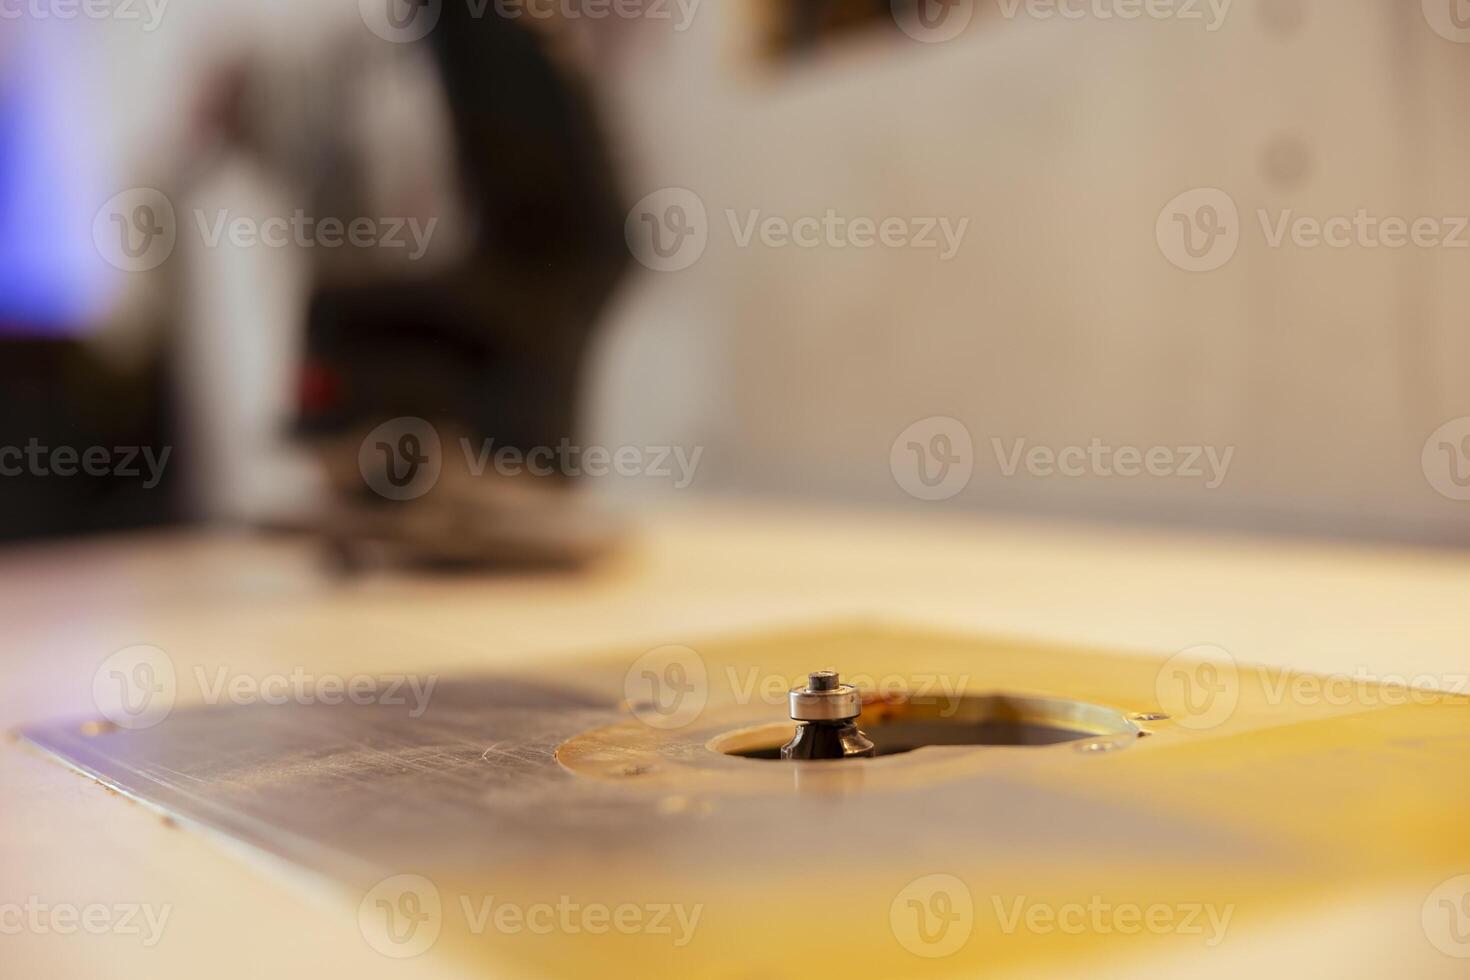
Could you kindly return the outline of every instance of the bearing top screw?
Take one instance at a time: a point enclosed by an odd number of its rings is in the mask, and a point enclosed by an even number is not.
[[[839,676],[837,672],[824,670],[813,672],[809,674],[808,690],[815,692],[835,690],[838,686]]]

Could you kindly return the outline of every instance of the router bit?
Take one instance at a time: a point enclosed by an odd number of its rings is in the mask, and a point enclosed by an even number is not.
[[[854,724],[861,711],[861,694],[854,685],[841,684],[837,672],[824,670],[811,673],[806,686],[792,689],[789,693],[790,717],[799,724],[795,736],[780,749],[781,759],[802,760],[830,760],[876,756],[876,745]]]

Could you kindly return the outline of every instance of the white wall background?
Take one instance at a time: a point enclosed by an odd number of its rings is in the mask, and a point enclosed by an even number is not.
[[[976,466],[969,488],[947,504],[1464,542],[1470,535],[1470,505],[1437,495],[1420,466],[1423,443],[1446,420],[1470,414],[1470,251],[1268,248],[1255,213],[1417,215],[1470,215],[1470,130],[1460,106],[1470,73],[1470,50],[1431,31],[1418,0],[1236,0],[1218,33],[1183,21],[1008,20],[987,0],[965,36],[940,45],[874,37],[792,70],[760,73],[740,57],[741,8],[711,0],[690,33],[650,38],[618,100],[641,154],[630,198],[670,184],[696,190],[710,210],[711,245],[698,265],[681,273],[645,273],[620,310],[590,416],[606,443],[696,439],[708,446],[700,486],[919,505],[899,489],[888,467],[891,442],[912,421],[938,414],[962,419],[975,438]],[[735,248],[724,222],[725,208],[795,217],[834,208],[845,215],[970,217],[964,249],[948,264],[928,252]],[[1225,485],[1209,492],[1186,480],[1003,477],[990,440],[1085,446],[1096,436],[1113,445],[1237,447]],[[1210,274],[1186,274],[1167,263],[1154,238],[1159,210],[1178,193],[1202,185],[1229,190],[1245,221],[1241,246],[1230,264]]]

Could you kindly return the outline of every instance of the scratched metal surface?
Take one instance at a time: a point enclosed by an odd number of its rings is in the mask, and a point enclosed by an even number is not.
[[[423,716],[413,719],[405,706],[339,704],[229,705],[179,710],[152,728],[87,734],[84,720],[32,726],[22,736],[116,789],[185,821],[194,822],[318,871],[351,880],[408,862],[416,866],[492,864],[526,842],[518,833],[538,821],[536,801],[557,796],[561,822],[576,820],[579,780],[560,770],[553,758],[554,747],[568,736],[616,717],[615,704],[580,692],[512,678],[466,678],[440,684]]]

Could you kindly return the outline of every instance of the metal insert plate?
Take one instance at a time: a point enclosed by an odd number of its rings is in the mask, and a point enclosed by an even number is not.
[[[152,728],[122,731],[84,718],[29,728],[23,737],[123,793],[336,883],[368,939],[388,955],[462,956],[541,973],[644,976],[651,961],[685,976],[882,976],[1022,968],[1058,971],[1081,960],[1161,948],[1201,949],[1211,929],[1073,931],[1016,927],[1010,911],[1035,905],[1230,910],[1224,942],[1270,925],[1284,911],[1391,880],[1433,883],[1470,871],[1470,699],[1449,696],[1307,701],[1282,674],[1235,667],[1190,691],[1190,667],[1104,653],[899,630],[850,627],[609,654],[579,668],[538,676],[441,678],[422,717],[399,705],[266,705],[178,710]],[[921,697],[994,694],[1084,701],[1134,720],[1142,731],[1042,746],[940,746],[870,760],[794,764],[735,757],[712,746],[734,732],[783,723],[786,691],[818,665]],[[666,907],[698,920],[661,930],[499,929],[482,912],[504,902],[520,907]]]

